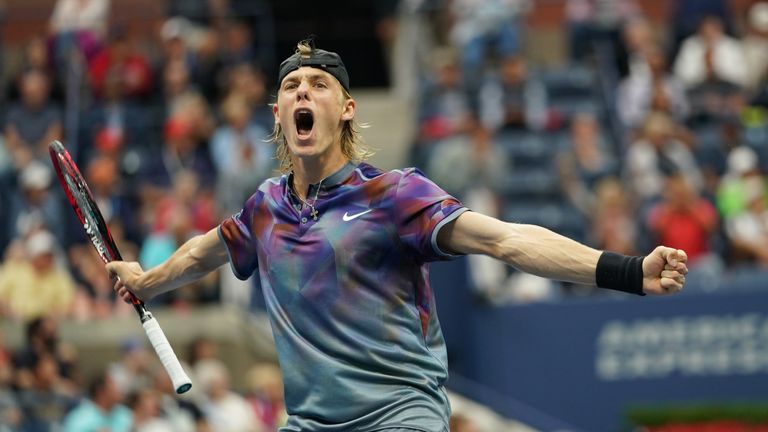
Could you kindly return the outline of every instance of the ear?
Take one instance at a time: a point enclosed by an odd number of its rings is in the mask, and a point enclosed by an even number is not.
[[[272,108],[274,117],[274,123],[277,124],[279,123],[279,115],[277,103],[273,103],[275,104],[272,104]]]
[[[344,101],[342,109],[341,118],[342,121],[348,121],[354,118],[356,108],[356,104],[355,100],[350,98]]]

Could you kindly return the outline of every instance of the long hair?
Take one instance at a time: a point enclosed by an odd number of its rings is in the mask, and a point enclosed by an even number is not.
[[[360,133],[360,129],[368,127],[368,125],[359,123],[354,119],[344,121],[341,132],[340,141],[342,153],[345,157],[354,162],[359,162],[368,158],[373,155],[373,151],[364,141]],[[288,173],[292,171],[293,167],[291,157],[291,153],[280,124],[276,122],[272,133],[267,140],[273,142],[277,145],[276,156],[279,162],[279,170],[283,173]],[[297,51],[300,55],[310,57],[313,48],[306,42],[300,42],[297,46]],[[344,102],[352,98],[348,91],[340,86]]]

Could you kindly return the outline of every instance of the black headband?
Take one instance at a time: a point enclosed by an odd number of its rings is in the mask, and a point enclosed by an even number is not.
[[[306,66],[318,68],[323,70],[335,77],[346,91],[349,91],[349,77],[346,68],[339,55],[335,53],[312,47],[312,50],[309,56],[303,56],[297,52],[282,62],[280,66],[278,83],[281,84],[284,78],[291,72],[301,67]]]

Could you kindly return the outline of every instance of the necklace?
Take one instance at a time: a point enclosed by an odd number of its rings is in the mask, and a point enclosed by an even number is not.
[[[318,212],[315,207],[318,197],[320,189],[322,185],[323,179],[318,184],[314,198],[311,204],[303,198],[297,193],[292,188],[292,192],[300,202],[310,208],[310,215],[314,221],[318,221]]]

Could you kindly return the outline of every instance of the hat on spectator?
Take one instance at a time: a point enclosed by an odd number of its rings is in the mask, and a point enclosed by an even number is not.
[[[52,234],[46,231],[37,231],[28,238],[26,242],[26,249],[29,256],[34,257],[53,252],[55,247],[55,240]]]
[[[760,2],[754,4],[749,10],[748,16],[750,25],[756,30],[763,32],[768,32],[768,2]]]
[[[26,189],[39,190],[48,188],[51,185],[52,175],[50,171],[42,162],[36,161],[31,161],[20,173],[19,181],[22,188]]]
[[[730,175],[741,176],[758,168],[758,159],[756,153],[750,147],[740,146],[732,150],[728,156],[727,161],[727,170]]]

